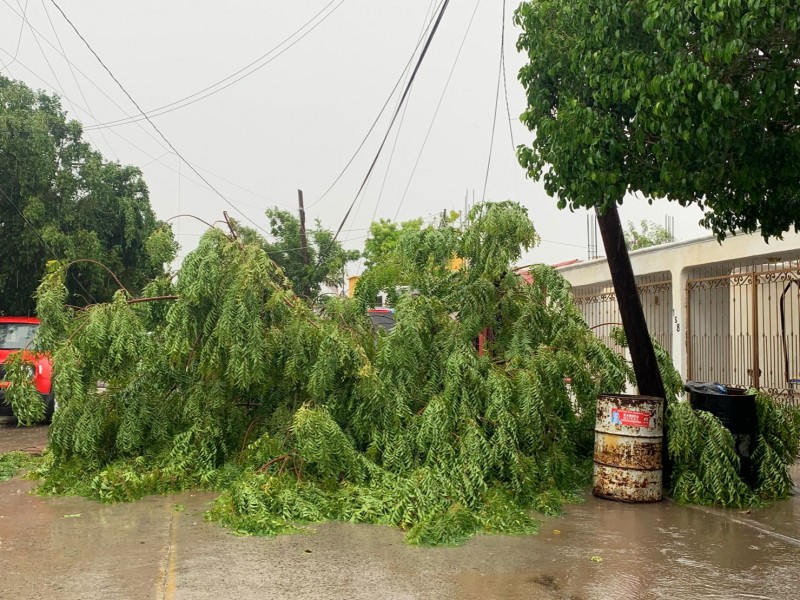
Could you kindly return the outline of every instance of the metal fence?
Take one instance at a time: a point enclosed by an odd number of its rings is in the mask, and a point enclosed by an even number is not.
[[[717,265],[693,269],[687,282],[687,346],[688,380],[715,381],[731,386],[761,388],[774,396],[788,398],[796,402],[800,389],[796,384],[800,374],[800,258],[775,258],[768,261]]]
[[[672,284],[669,273],[664,272],[637,278],[637,285],[649,332],[667,351],[672,352],[673,319],[672,300]],[[620,353],[623,349],[616,345],[610,335],[614,326],[622,326],[617,299],[613,287],[610,283],[577,287],[573,290],[575,302],[588,325],[605,344]]]

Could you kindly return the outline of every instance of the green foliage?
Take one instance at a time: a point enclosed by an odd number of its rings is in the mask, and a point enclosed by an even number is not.
[[[24,452],[18,451],[11,451],[13,452],[0,453],[0,482],[5,481],[14,477],[21,471],[34,468],[41,463],[41,457]]]
[[[667,422],[669,455],[673,463],[672,495],[677,502],[719,505],[727,507],[740,507],[752,505],[755,501],[755,496],[739,475],[740,461],[734,450],[734,437],[719,421],[716,417],[705,411],[696,411],[687,403],[674,403],[668,406]]]
[[[34,309],[34,293],[49,260],[95,259],[109,267],[130,291],[137,293],[148,280],[163,271],[163,265],[174,258],[175,244],[170,227],[157,222],[149,202],[149,192],[139,169],[106,161],[83,140],[81,125],[75,121],[68,121],[57,97],[34,91],[23,84],[0,76],[0,219],[3,229],[3,242],[0,246],[0,309],[7,314],[32,314]],[[118,287],[105,270],[95,264],[83,262],[73,266],[68,281],[69,303],[76,305],[109,300]]]
[[[347,263],[359,259],[360,253],[355,250],[346,250],[339,241],[333,241],[333,232],[324,228],[318,220],[313,228],[306,228],[308,265],[303,262],[300,219],[290,212],[274,207],[266,210],[266,215],[269,219],[271,239],[261,240],[261,244],[268,255],[282,270],[289,281],[296,295],[306,298],[315,298],[319,293],[322,282],[331,285],[341,284],[344,268]],[[249,231],[245,239],[254,240],[261,239],[253,231]]]
[[[669,406],[667,418],[669,455],[674,465],[672,488],[673,497],[680,502],[738,507],[752,506],[766,500],[786,499],[793,489],[789,469],[797,459],[800,448],[800,410],[781,405],[763,393],[750,390],[756,397],[757,417],[755,446],[752,455],[756,476],[756,489],[751,489],[739,475],[740,461],[734,451],[735,443],[733,435],[711,413],[693,410],[688,403],[674,403]]]
[[[422,230],[423,220],[418,218],[398,224],[387,219],[381,219],[370,224],[369,236],[365,242],[363,254],[366,268],[371,268],[380,264],[385,264],[392,261],[400,239],[405,232]]]
[[[43,420],[45,416],[45,406],[40,395],[33,382],[34,365],[25,351],[17,351],[8,356],[4,363],[5,371],[4,381],[9,382],[5,392],[4,402],[10,405],[20,424],[25,425],[32,425]]]
[[[651,221],[646,220],[642,220],[638,229],[629,220],[627,230],[625,230],[624,235],[627,248],[631,251],[663,244],[675,241],[674,236],[663,227]]]
[[[395,525],[407,531],[408,542],[437,545],[461,542],[475,533],[530,533],[537,527],[530,511],[557,512],[588,479],[597,392],[619,392],[631,378],[630,367],[592,335],[572,301],[568,283],[552,268],[535,266],[530,286],[510,266],[538,238],[523,208],[506,202],[476,207],[464,231],[446,225],[406,231],[391,254],[403,267],[415,292],[399,296],[394,331],[375,335],[359,300],[329,299],[313,310],[296,296],[259,239],[209,230],[185,260],[173,289],[164,281],[152,284],[179,296],[170,304],[128,304],[120,293],[112,302],[77,311],[64,306],[64,271],[54,267],[40,286],[41,339],[51,341],[59,403],[51,431],[52,463],[41,471],[45,493],[76,493],[105,501],[131,500],[142,496],[199,486],[222,491],[209,517],[240,533],[274,534],[328,519]],[[481,354],[476,349],[477,334],[487,329],[493,333]],[[449,267],[454,255],[466,259],[459,271]],[[95,389],[99,378],[109,383],[104,394]]]
[[[649,201],[661,198],[707,208],[703,223],[721,238],[731,231],[759,231],[766,238],[800,226],[800,91],[800,6],[797,2],[752,0],[640,0],[624,2],[597,2],[590,0],[535,0],[523,2],[516,12],[516,22],[523,30],[517,44],[529,61],[518,74],[527,94],[528,106],[521,119],[536,136],[531,145],[518,150],[519,161],[533,179],[543,179],[548,194],[559,198],[559,207],[591,207],[621,203],[628,192],[639,193]]]
[[[756,493],[762,498],[770,500],[787,498],[791,494],[793,483],[788,472],[789,467],[794,464],[800,452],[800,410],[787,406],[781,406],[764,394],[751,389],[750,393],[755,393],[758,419],[758,433],[755,450],[753,456],[756,467],[757,481]]]

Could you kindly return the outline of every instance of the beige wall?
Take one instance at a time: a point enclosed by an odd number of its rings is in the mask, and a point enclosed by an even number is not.
[[[775,262],[787,256],[795,257],[800,256],[800,234],[787,233],[782,240],[773,240],[768,244],[758,235],[739,235],[730,237],[721,243],[710,237],[689,241],[677,242],[631,252],[630,256],[634,272],[637,277],[667,272],[672,282],[669,309],[672,313],[671,326],[671,353],[677,367],[685,380],[688,371],[686,327],[688,314],[687,309],[694,311],[706,311],[707,315],[703,320],[715,335],[728,336],[732,334],[731,325],[732,316],[731,289],[724,288],[712,294],[712,298],[704,303],[693,293],[692,306],[688,307],[687,279],[698,276],[698,268],[709,265],[720,265],[722,272],[730,273],[744,263]],[[609,285],[611,280],[609,268],[605,258],[559,268],[559,272],[576,288],[583,289],[587,286]],[[733,351],[726,353],[729,373],[734,369]],[[745,358],[735,365],[736,369],[746,368]],[[762,343],[774,346],[776,340],[772,339]],[[792,304],[795,316],[800,308]],[[765,346],[764,351],[775,351]],[[747,343],[743,337],[741,344]]]

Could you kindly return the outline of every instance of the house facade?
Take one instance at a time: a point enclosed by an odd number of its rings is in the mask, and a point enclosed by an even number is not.
[[[757,387],[796,403],[800,400],[800,235],[790,232],[781,240],[764,241],[758,234],[733,236],[720,243],[713,237],[667,244],[631,252],[631,260],[650,333],[669,351],[684,380],[714,381],[738,387]],[[607,262],[604,258],[560,267],[559,272],[572,284],[574,297],[588,324],[601,339],[614,346],[609,333],[621,320]]]

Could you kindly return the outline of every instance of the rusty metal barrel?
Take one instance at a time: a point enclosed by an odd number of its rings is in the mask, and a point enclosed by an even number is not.
[[[627,502],[656,502],[662,500],[662,489],[663,399],[649,396],[631,395],[599,395],[597,402],[594,455],[594,481],[593,494],[600,497]]]

